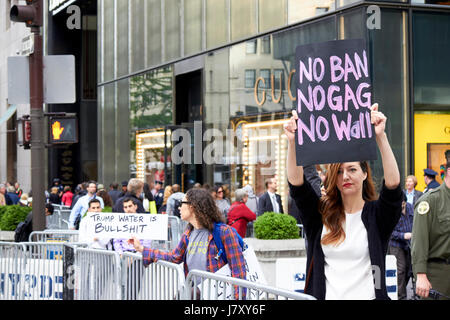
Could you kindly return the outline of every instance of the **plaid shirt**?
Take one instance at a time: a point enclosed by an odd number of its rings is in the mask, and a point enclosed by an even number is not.
[[[239,244],[238,238],[230,226],[223,224],[221,227],[221,237],[225,252],[231,272],[231,276],[235,278],[246,279],[245,260],[242,253],[242,249]],[[186,263],[186,256],[187,240],[190,236],[191,230],[188,228],[183,234],[179,243],[175,249],[170,252],[158,250],[157,249],[145,248],[142,254],[144,266],[148,266],[150,263],[162,260],[178,264],[184,261],[184,270],[186,277],[189,271]],[[206,270],[210,272],[214,273],[226,264],[225,263],[222,257],[216,259],[218,249],[214,241],[211,231],[208,238],[209,241],[207,257],[207,263]],[[237,291],[234,298],[238,299]]]
[[[395,247],[399,247],[406,250],[410,248],[410,240],[404,239],[404,234],[409,232],[410,234],[412,231],[414,212],[414,210],[411,204],[407,202],[405,210],[405,214],[401,214],[400,218],[394,230],[391,235],[391,239],[390,240],[389,245]]]

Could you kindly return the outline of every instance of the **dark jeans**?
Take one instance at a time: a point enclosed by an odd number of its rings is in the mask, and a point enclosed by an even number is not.
[[[411,254],[410,249],[406,250],[400,247],[389,246],[388,253],[395,256],[397,260],[397,274],[398,296],[398,300],[404,300],[407,298],[406,287],[410,278],[412,275]]]

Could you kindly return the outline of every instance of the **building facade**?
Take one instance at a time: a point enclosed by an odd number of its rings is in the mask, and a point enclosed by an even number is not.
[[[19,182],[23,191],[28,193],[31,188],[30,170],[31,168],[31,154],[30,150],[26,150],[16,145],[17,137],[16,129],[17,125],[16,119],[30,113],[30,108],[28,104],[10,104],[8,100],[8,73],[7,58],[22,55],[24,47],[23,41],[30,33],[29,29],[22,23],[15,23],[10,21],[9,14],[11,6],[19,4],[20,0],[5,0],[0,3],[0,45],[0,146],[0,182],[3,183],[7,181],[13,184]]]
[[[185,191],[195,183],[228,184],[232,190],[250,183],[258,195],[264,191],[264,180],[276,176],[279,182],[279,191],[287,210],[286,147],[282,127],[297,104],[293,79],[296,75],[294,64],[297,45],[344,39],[366,39],[374,100],[388,117],[387,132],[403,177],[412,173],[419,178],[419,189],[423,188],[423,168],[428,167],[438,171],[444,155],[442,150],[450,149],[450,64],[446,63],[446,57],[450,56],[450,7],[446,1],[375,1],[307,0],[303,1],[239,0],[98,0],[98,116],[97,120],[98,180],[106,184],[136,176],[149,183],[161,179],[167,184],[179,183]],[[382,177],[382,166],[379,158],[371,163],[376,181],[380,184]]]

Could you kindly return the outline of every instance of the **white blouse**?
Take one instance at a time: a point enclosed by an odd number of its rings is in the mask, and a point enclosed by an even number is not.
[[[352,214],[346,214],[346,219],[344,224],[345,236],[345,240],[337,246],[333,244],[321,246],[324,253],[325,263],[326,293],[325,300],[366,300],[375,299],[375,292],[374,281],[369,253],[367,231],[361,219],[362,210]],[[322,239],[329,230],[324,226],[322,232]]]

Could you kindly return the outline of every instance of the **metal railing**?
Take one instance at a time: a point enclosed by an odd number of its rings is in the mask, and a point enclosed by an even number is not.
[[[23,243],[0,243],[0,295],[2,299],[35,300],[55,300],[62,299],[63,272],[62,251],[62,243],[25,242]]]
[[[26,249],[24,245],[19,243],[0,242],[0,300],[23,300],[22,292],[22,288],[20,284],[21,277],[25,276],[25,265],[26,261],[25,254]]]
[[[119,300],[122,298],[121,287],[121,266],[120,257],[117,252],[97,249],[77,248],[75,251],[75,259],[74,263],[75,275],[75,288],[74,300]]]
[[[29,238],[29,242],[78,242],[78,234],[79,234],[78,230],[67,230],[51,229],[47,229],[42,231],[34,231],[30,234]]]
[[[70,209],[56,209],[56,207],[52,215],[46,217],[47,223],[47,227],[48,229],[52,229],[67,230],[69,227],[69,219],[71,211]]]
[[[191,270],[186,278],[183,299],[190,300],[279,300],[317,300],[309,295],[305,294],[273,287],[241,279],[226,276],[199,270]]]
[[[0,300],[20,300],[146,300],[226,300],[230,299],[249,300],[289,299],[302,300],[314,300],[314,298],[304,294],[203,271],[192,270],[185,280],[183,266],[164,261],[158,261],[144,268],[141,255],[134,253],[124,253],[121,258],[117,252],[98,249],[83,248],[86,244],[60,242],[54,243],[39,242],[27,243],[10,243],[2,242],[0,246]],[[234,296],[237,289],[238,297]]]
[[[175,264],[165,261],[158,261],[149,265],[148,267],[144,267],[141,254],[127,252],[122,255],[123,300],[179,300],[184,286],[184,273],[182,265]]]

